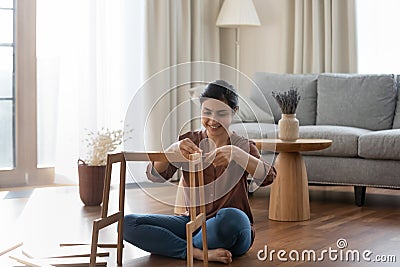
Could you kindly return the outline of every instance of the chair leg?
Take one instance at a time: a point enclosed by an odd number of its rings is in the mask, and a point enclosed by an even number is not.
[[[205,216],[204,219],[202,223],[202,234],[203,252],[203,265],[204,267],[208,267],[208,251],[207,238],[206,223]]]
[[[92,237],[91,248],[90,262],[89,266],[91,267],[95,267],[96,265],[96,261],[97,249],[99,232],[99,228],[98,221],[94,220],[96,221],[93,221]]]
[[[186,224],[186,229],[187,247],[187,267],[193,267],[194,263],[194,259],[193,258],[194,254],[193,241],[193,237],[192,222],[190,222]]]
[[[204,186],[203,167],[201,159],[201,155],[198,153],[189,155],[189,188],[190,215],[191,221],[186,225],[187,251],[187,266],[192,267],[193,265],[194,248],[193,247],[193,232],[200,227],[202,228],[203,259],[203,266],[208,267],[208,248],[207,243],[206,220],[205,198],[204,191]],[[200,214],[196,217],[196,189],[195,191],[196,184],[195,182],[197,173],[198,183],[200,203],[199,202],[200,210]]]
[[[122,265],[123,253],[123,227],[124,219],[123,217],[119,219],[118,224],[118,234],[117,251],[117,263],[118,265]]]
[[[118,221],[118,227],[117,258],[117,263],[118,265],[122,265],[123,253],[123,236],[124,214],[125,193],[126,171],[126,163],[125,161],[121,161],[120,172],[120,184],[119,201],[119,205],[120,217]]]
[[[203,265],[204,267],[208,267],[208,250],[207,241],[206,222],[205,215],[203,214],[198,215],[195,220],[193,220],[186,224],[186,228],[187,250],[187,266],[189,267],[193,267],[194,265],[194,257],[193,236],[193,232],[201,226],[202,230],[203,255]]]

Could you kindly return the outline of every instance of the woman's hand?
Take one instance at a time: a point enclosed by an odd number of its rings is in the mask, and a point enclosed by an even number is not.
[[[180,152],[185,158],[189,159],[189,155],[195,153],[201,153],[201,151],[193,142],[193,141],[188,138],[184,139],[174,143],[165,150],[167,152]],[[159,173],[161,173],[168,169],[169,163],[167,162],[162,162],[156,161],[158,162],[154,162],[153,166],[155,170]]]
[[[195,143],[190,139],[189,138],[185,138],[185,139],[179,141],[171,145],[167,150],[169,152],[178,152],[182,153],[183,156],[188,159],[190,154],[196,153],[200,153],[202,152],[199,147],[197,147]]]
[[[209,162],[212,161],[213,165],[217,167],[218,166],[222,166],[227,167],[230,162],[230,161],[235,160],[241,149],[236,146],[228,145],[227,145],[215,149],[215,150],[210,152],[206,154],[206,157],[205,162]]]

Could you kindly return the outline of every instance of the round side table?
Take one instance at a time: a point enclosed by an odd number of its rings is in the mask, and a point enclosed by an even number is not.
[[[285,141],[278,139],[259,139],[255,140],[257,148],[261,151],[270,151],[279,153],[275,161],[274,166],[277,172],[277,177],[271,186],[269,208],[269,219],[280,221],[301,221],[310,219],[309,195],[308,186],[308,181],[305,163],[299,152],[321,150],[328,147],[332,144],[332,140],[320,139],[298,139],[295,141]]]

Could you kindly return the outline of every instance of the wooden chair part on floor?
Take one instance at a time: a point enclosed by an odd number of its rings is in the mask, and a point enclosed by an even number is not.
[[[123,246],[123,223],[124,217],[125,195],[126,169],[126,161],[177,162],[189,162],[180,153],[162,152],[120,152],[122,153],[108,154],[107,158],[106,173],[105,177],[101,217],[93,221],[93,225],[91,246],[90,267],[95,267],[99,233],[100,230],[114,223],[118,222],[118,233],[117,244],[108,246],[117,248],[117,264],[122,266]],[[111,181],[112,167],[113,163],[120,163],[120,175],[119,198],[119,211],[111,215],[108,215],[109,199]],[[200,213],[196,218],[196,207],[193,207],[194,211],[191,211],[191,220],[187,226],[187,233],[193,233],[201,224],[203,231],[203,244],[205,244],[204,251],[204,266],[208,266],[208,253],[206,240],[205,219],[205,207],[203,206]],[[190,170],[198,170],[200,183],[204,185],[201,159],[200,154],[196,155],[190,155],[191,160],[189,163]],[[187,253],[189,266],[193,266],[193,248],[191,244],[189,251],[189,243],[192,243],[192,235],[188,235],[188,249]],[[190,173],[191,186],[193,185],[196,173]],[[203,200],[200,202],[204,204],[204,194],[203,187],[200,186],[201,190],[200,196]]]
[[[207,243],[206,220],[205,197],[204,190],[204,186],[203,165],[202,161],[201,154],[198,153],[189,155],[189,178],[190,182],[189,189],[189,210],[191,220],[186,226],[187,248],[187,267],[193,267],[194,262],[193,257],[193,232],[197,230],[200,226],[202,230],[203,258],[203,266],[206,267],[208,266],[208,250]],[[198,177],[199,201],[200,213],[196,217],[197,211],[196,198],[196,174]]]

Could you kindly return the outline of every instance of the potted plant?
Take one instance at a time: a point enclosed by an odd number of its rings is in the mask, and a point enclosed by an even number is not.
[[[299,122],[296,116],[296,111],[298,104],[300,100],[300,96],[297,88],[293,86],[288,91],[280,92],[272,92],[273,97],[274,97],[282,111],[282,116],[278,123],[278,136],[281,140],[290,141],[296,141],[299,137]]]
[[[103,192],[106,164],[107,154],[113,151],[122,143],[123,137],[123,130],[116,130],[112,131],[107,128],[103,128],[96,132],[88,131],[88,137],[84,140],[88,149],[87,155],[85,159],[79,159],[78,162],[79,188],[80,197],[83,203],[88,206],[96,206],[101,204],[103,197]]]

